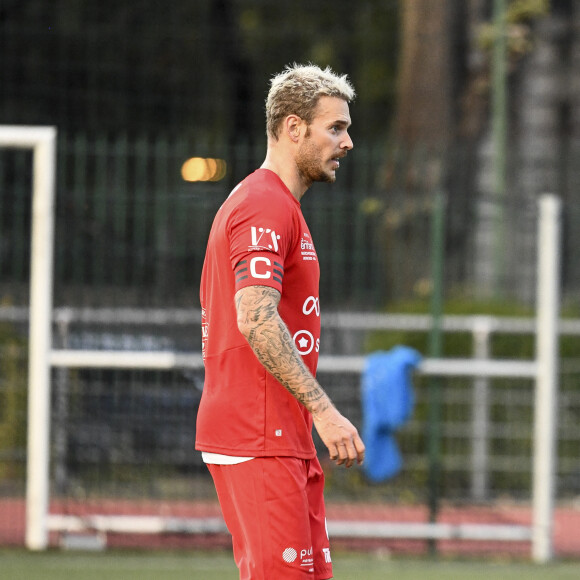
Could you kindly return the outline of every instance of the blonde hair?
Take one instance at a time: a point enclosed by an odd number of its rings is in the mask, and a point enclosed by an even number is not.
[[[312,122],[319,98],[323,96],[338,97],[350,103],[355,97],[355,91],[346,75],[340,76],[336,74],[328,67],[323,70],[314,64],[302,65],[296,64],[288,65],[285,70],[272,78],[269,92],[266,101],[266,129],[267,135],[277,139],[282,121],[290,114],[296,114],[308,124]]]

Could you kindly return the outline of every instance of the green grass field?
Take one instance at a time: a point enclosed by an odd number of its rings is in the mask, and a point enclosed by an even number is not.
[[[110,551],[99,553],[64,552],[30,553],[23,550],[0,550],[0,579],[5,580],[230,580],[236,580],[238,576],[230,554],[219,552],[178,552],[174,553]],[[573,580],[580,578],[580,563],[559,563],[542,566],[525,563],[470,561],[443,561],[398,559],[380,559],[367,554],[334,554],[335,580],[489,580]]]

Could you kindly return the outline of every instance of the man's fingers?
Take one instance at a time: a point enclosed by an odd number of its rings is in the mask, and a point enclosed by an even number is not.
[[[340,455],[340,461],[339,465],[344,463],[347,468],[351,467],[356,461],[359,465],[364,461],[365,445],[356,433],[352,438],[348,439],[345,443],[339,446],[339,452],[342,451]]]
[[[346,462],[348,458],[348,452],[344,443],[339,443],[335,445],[328,446],[330,458],[331,460],[336,462],[338,466]]]
[[[336,445],[330,445],[332,446],[328,446],[329,454],[331,460],[334,461],[338,461],[339,459],[339,455],[338,446]]]
[[[351,467],[356,462],[360,465],[364,459],[365,445],[357,434],[353,437],[332,447],[332,451],[329,447],[330,454],[330,458],[339,465],[345,464],[347,468]]]
[[[351,446],[349,449],[349,462],[346,467],[352,466],[356,461],[359,465],[363,463],[365,454],[365,447],[363,442],[357,432],[351,440]]]
[[[342,448],[344,453],[344,460],[343,462],[347,468],[351,467],[356,457],[356,451],[352,439],[349,439],[348,441],[342,444]]]
[[[338,447],[338,451],[339,457],[338,462],[337,460],[338,465],[342,465],[345,462],[347,467],[350,467],[350,452],[346,444],[345,443],[341,443]]]
[[[365,454],[365,447],[364,443],[358,434],[357,434],[354,439],[354,447],[355,445],[357,455],[356,456],[358,464],[362,464],[364,460]]]

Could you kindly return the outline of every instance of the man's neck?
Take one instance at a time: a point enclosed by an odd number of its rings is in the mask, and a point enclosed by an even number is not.
[[[277,174],[295,198],[300,201],[308,188],[304,183],[297,169],[293,159],[283,160],[269,151],[268,152],[261,168],[270,170]]]

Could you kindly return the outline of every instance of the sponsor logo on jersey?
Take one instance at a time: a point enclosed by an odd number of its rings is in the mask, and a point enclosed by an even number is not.
[[[270,250],[277,253],[279,249],[278,242],[280,236],[276,234],[275,230],[268,228],[251,226],[251,244],[249,247],[249,251],[254,251],[264,249]]]
[[[313,549],[311,545],[308,549],[302,549],[300,555],[301,567],[312,567],[313,565]]]
[[[311,545],[309,548],[301,549],[299,554],[295,548],[291,547],[287,547],[282,553],[282,558],[285,562],[290,564],[295,562],[299,558],[301,568],[302,567],[308,567],[309,571],[313,571],[313,549]]]
[[[325,563],[330,563],[332,562],[329,548],[324,548],[322,549],[325,561]]]
[[[314,245],[311,240],[309,234],[304,233],[300,241],[301,253],[303,261],[317,261],[317,256]]]
[[[315,340],[311,332],[304,330],[299,330],[294,334],[293,339],[300,355],[305,356],[311,353],[313,349],[317,352],[319,352],[320,343],[320,339]]]
[[[312,314],[314,312],[318,318],[320,315],[320,310],[319,297],[309,296],[305,301],[303,307],[303,314],[308,315]]]

